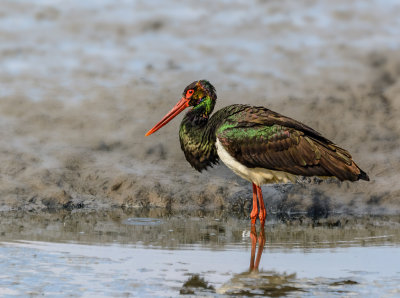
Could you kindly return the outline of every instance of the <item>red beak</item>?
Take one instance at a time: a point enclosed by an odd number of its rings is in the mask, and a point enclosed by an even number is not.
[[[182,97],[179,101],[163,118],[151,129],[147,132],[145,136],[148,136],[158,130],[169,122],[187,107],[189,106],[189,101],[184,97]]]

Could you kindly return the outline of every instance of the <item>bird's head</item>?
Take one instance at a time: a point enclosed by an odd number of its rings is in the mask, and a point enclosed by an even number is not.
[[[146,133],[146,137],[158,130],[165,125],[186,108],[188,107],[192,107],[192,110],[197,112],[206,118],[210,115],[213,110],[216,102],[217,97],[215,89],[213,85],[209,81],[205,80],[200,80],[194,82],[190,84],[185,88],[183,92],[182,97],[174,107],[150,130]]]

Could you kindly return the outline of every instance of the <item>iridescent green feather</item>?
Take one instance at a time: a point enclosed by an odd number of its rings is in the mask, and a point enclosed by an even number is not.
[[[216,139],[216,131],[225,121],[229,117],[242,110],[244,108],[235,105],[226,107],[218,111],[210,118],[204,113],[208,111],[212,112],[213,106],[209,103],[205,102],[202,108],[195,107],[185,115],[180,126],[179,135],[181,147],[187,160],[196,170],[201,171],[214,164],[218,163],[219,159],[215,145]],[[206,109],[211,107],[211,111]]]

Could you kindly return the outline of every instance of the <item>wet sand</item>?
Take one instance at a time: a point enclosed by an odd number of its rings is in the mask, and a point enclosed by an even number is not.
[[[234,103],[246,103],[265,106],[306,123],[351,152],[355,160],[371,176],[371,182],[343,183],[333,181],[321,182],[307,179],[296,185],[263,186],[269,214],[286,214],[301,213],[319,217],[338,213],[361,214],[387,214],[399,212],[400,132],[400,60],[398,35],[400,7],[395,1],[371,1],[367,4],[362,1],[341,1],[329,2],[305,1],[301,3],[264,1],[225,3],[203,3],[199,8],[196,1],[184,3],[173,1],[157,6],[139,2],[123,3],[89,1],[81,4],[19,1],[7,1],[1,6],[4,12],[0,15],[1,57],[0,90],[0,211],[18,210],[35,211],[88,209],[97,211],[112,208],[158,207],[174,210],[250,210],[251,187],[222,165],[201,174],[194,171],[186,161],[180,149],[177,134],[180,117],[153,136],[145,138],[144,133],[175,104],[183,88],[194,79],[207,78],[216,86],[219,98],[217,108]]]

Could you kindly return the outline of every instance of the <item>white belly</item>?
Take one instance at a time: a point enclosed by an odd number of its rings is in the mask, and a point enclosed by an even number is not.
[[[293,182],[296,180],[296,176],[282,171],[269,170],[264,168],[249,168],[245,166],[240,163],[228,153],[217,138],[216,144],[217,152],[220,158],[224,163],[230,169],[239,176],[259,186],[263,184],[270,183],[284,183]]]

